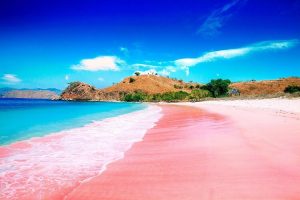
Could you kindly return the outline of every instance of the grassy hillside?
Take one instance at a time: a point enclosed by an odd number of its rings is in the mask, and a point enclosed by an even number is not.
[[[260,97],[270,97],[287,95],[284,92],[288,86],[293,86],[292,90],[295,90],[294,86],[300,86],[300,78],[288,78],[276,80],[262,81],[256,81],[231,83],[229,80],[224,80],[220,79],[214,80],[205,85],[196,83],[186,83],[181,80],[155,75],[141,75],[137,76],[133,76],[127,77],[122,81],[104,89],[97,89],[94,87],[84,83],[76,82],[71,83],[63,92],[60,99],[67,100],[80,100],[113,101],[115,100],[120,101],[147,101],[151,102],[166,101],[199,101],[208,98],[219,97],[236,96],[237,98]]]
[[[253,96],[272,95],[282,95],[284,94],[284,90],[287,86],[291,85],[300,86],[300,78],[292,77],[289,78],[285,78],[276,80],[274,80],[256,81],[232,83],[229,87],[238,89],[242,97],[243,96]]]
[[[180,80],[168,78],[166,77],[154,75],[142,75],[138,76],[133,76],[127,77],[122,81],[110,87],[103,89],[104,92],[124,92],[128,93],[137,91],[141,91],[148,94],[153,94],[171,92],[181,91],[190,92],[193,88],[197,87],[197,83],[186,83]]]

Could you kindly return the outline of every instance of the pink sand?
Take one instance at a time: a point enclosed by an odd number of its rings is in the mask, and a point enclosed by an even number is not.
[[[123,159],[109,165],[104,173],[82,184],[69,194],[66,199],[88,199],[133,200],[144,199],[151,200],[170,199],[174,200],[193,199],[226,199],[230,200],[237,199],[273,199],[300,199],[300,122],[298,118],[290,118],[286,116],[279,116],[257,110],[240,110],[211,105],[213,106],[202,106],[209,111],[216,111],[220,114],[214,114],[197,108],[181,106],[162,106],[164,115],[155,128],[149,130],[143,141],[135,144],[125,155]],[[228,118],[221,114],[227,114]]]

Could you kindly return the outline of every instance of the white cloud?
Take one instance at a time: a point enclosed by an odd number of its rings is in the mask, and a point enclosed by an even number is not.
[[[141,73],[141,75],[145,75],[150,74],[154,75],[157,74],[164,76],[169,76],[171,73],[176,72],[176,68],[173,66],[154,66],[159,68],[162,70],[159,70],[152,68],[149,69],[144,71],[137,71]]]
[[[247,0],[234,0],[221,7],[216,9],[211,12],[211,13],[205,20],[199,29],[198,32],[205,36],[212,36],[218,34],[220,29],[224,26],[229,19],[233,16],[235,12],[247,2]]]
[[[147,68],[149,69],[144,71],[142,70],[136,70],[138,71],[142,74],[156,74],[156,73],[163,76],[169,76],[169,75],[177,70],[175,66],[167,65],[160,65],[158,64],[162,64],[171,63],[169,62],[157,62],[158,65],[144,64],[143,63],[133,64],[132,66],[135,68]]]
[[[2,78],[5,82],[7,84],[14,84],[18,83],[22,81],[21,79],[16,76],[18,75],[12,74],[4,74]]]
[[[65,75],[65,80],[67,80],[68,81],[70,77],[69,75]]]
[[[169,76],[170,74],[170,72],[168,70],[164,69],[160,71],[160,74],[163,76]]]
[[[286,40],[284,41],[266,41],[258,43],[253,44],[248,46],[234,49],[230,49],[224,50],[214,51],[206,53],[199,57],[195,58],[185,58],[179,59],[174,61],[176,66],[180,68],[185,70],[189,67],[194,66],[201,63],[210,62],[220,59],[229,59],[237,57],[244,56],[250,53],[265,51],[274,50],[278,50],[285,49],[293,47],[299,43],[299,41],[297,40]]]
[[[137,64],[133,64],[132,67],[137,68],[157,68],[160,66],[148,64],[139,63],[135,63]]]
[[[158,72],[154,69],[148,69],[150,70],[141,71],[137,71],[140,72],[141,75],[149,75],[147,74],[152,75],[154,75]]]
[[[105,81],[104,80],[104,78],[100,77],[97,79],[101,82]]]
[[[119,58],[115,56],[98,56],[98,57],[90,59],[84,59],[80,61],[80,64],[75,65],[71,66],[71,69],[76,70],[95,71],[107,71],[111,70],[112,71],[117,71],[121,69],[119,68],[125,64],[125,62]]]
[[[165,76],[169,76],[172,72],[173,73],[177,71],[176,67],[172,66],[167,66],[162,69],[163,70],[158,71],[158,74]]]

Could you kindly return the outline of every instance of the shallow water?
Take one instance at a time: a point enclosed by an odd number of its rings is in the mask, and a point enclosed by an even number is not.
[[[142,110],[101,120],[95,121],[82,127],[65,130],[59,132],[28,140],[25,140],[0,147],[0,199],[61,199],[83,181],[97,175],[103,171],[108,163],[118,159],[122,158],[124,152],[129,149],[134,142],[141,140],[148,129],[153,127],[160,117],[160,108],[155,106],[150,106]]]
[[[98,120],[123,114],[142,109],[146,108],[146,104],[130,103],[94,102],[78,102],[56,101],[47,100],[25,99],[0,99],[0,145],[3,145],[18,141],[59,131],[76,127],[81,127],[96,120]]]

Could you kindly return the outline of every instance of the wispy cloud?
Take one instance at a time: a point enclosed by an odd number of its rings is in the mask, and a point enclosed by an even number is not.
[[[234,58],[248,55],[252,53],[257,53],[267,51],[277,50],[281,50],[291,48],[299,44],[299,40],[294,39],[292,40],[285,40],[265,41],[256,43],[246,46],[238,48],[229,49],[213,51],[205,53],[199,57],[193,58],[183,58],[172,61],[164,62],[151,62],[155,64],[145,64],[141,63],[132,65],[133,68],[138,71],[146,71],[147,74],[149,70],[155,70],[155,72],[161,75],[168,76],[172,73],[177,72],[175,71],[181,70],[185,71],[186,75],[189,75],[190,71],[190,67],[192,67],[202,63],[212,62],[217,60],[226,59],[232,59]],[[147,70],[138,70],[141,68],[145,69]]]
[[[234,0],[230,2],[221,7],[214,10],[213,11],[205,20],[199,29],[197,33],[199,33],[203,35],[204,36],[212,36],[217,34],[221,31],[220,30],[226,23],[235,13],[235,12],[247,2],[247,0]]]
[[[264,51],[277,50],[281,50],[291,48],[299,44],[299,40],[293,39],[295,40],[290,40],[270,41],[266,41],[257,43],[243,47],[239,48],[222,50],[208,52],[199,57],[193,58],[185,58],[179,59],[174,61],[176,66],[184,70],[188,70],[188,68],[196,65],[201,63],[210,62],[220,59],[229,59],[233,58],[247,55],[251,53],[255,53]]]
[[[71,66],[71,69],[76,70],[95,71],[107,71],[111,70],[112,71],[117,71],[121,69],[119,68],[125,64],[125,61],[124,61],[119,58],[115,56],[97,56],[99,57],[88,59],[84,59],[80,61],[80,64],[75,65]]]
[[[137,63],[132,65],[131,66],[137,69],[140,68],[150,68],[155,69],[153,68],[158,68],[161,66],[149,64],[139,63]]]
[[[5,74],[2,76],[2,80],[6,81],[3,83],[8,84],[14,84],[18,83],[22,81],[21,79],[16,76],[18,75],[12,74]]]
[[[116,71],[123,70],[138,71],[144,74],[157,74],[165,76],[169,76],[172,72],[173,73],[183,70],[188,76],[191,67],[204,63],[211,62],[224,59],[233,59],[233,58],[245,56],[250,54],[268,51],[274,51],[288,49],[293,47],[299,44],[299,39],[294,39],[290,40],[280,40],[266,41],[260,42],[245,46],[237,48],[227,49],[207,52],[202,55],[198,57],[192,58],[181,58],[176,60],[170,61],[164,61],[160,62],[156,61],[147,61],[133,64],[129,65],[123,60],[115,56],[101,56],[91,59],[85,59],[81,60],[80,64],[70,67],[75,70],[98,71],[103,70],[101,71],[109,70]],[[69,76],[64,77],[68,80]],[[97,80],[102,81],[102,79],[100,78]]]
[[[68,81],[70,77],[69,75],[65,75],[65,80],[67,80]]]

